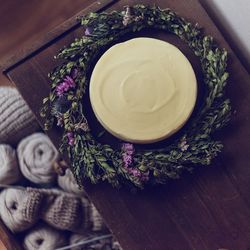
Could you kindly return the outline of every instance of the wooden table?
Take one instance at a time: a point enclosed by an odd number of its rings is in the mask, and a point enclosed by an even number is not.
[[[94,0],[60,0],[60,5],[57,0],[8,0],[10,1],[0,0],[0,38],[0,69],[2,64],[2,63],[16,51],[31,45],[35,41],[41,39],[46,33],[66,20],[76,13],[90,4]],[[0,86],[5,85],[9,85],[10,81],[0,73]]]
[[[204,29],[206,33],[214,36],[219,45],[226,48],[230,52],[229,65],[230,78],[227,91],[232,101],[234,113],[231,124],[219,134],[225,145],[224,151],[211,166],[197,169],[193,175],[186,175],[180,180],[171,182],[164,186],[149,188],[134,195],[126,190],[116,190],[105,184],[95,185],[90,185],[86,187],[88,194],[103,216],[107,224],[118,239],[125,250],[138,250],[145,249],[149,250],[228,249],[245,250],[250,248],[250,104],[250,77],[198,0],[159,0],[154,2],[162,7],[169,7],[176,11],[182,16],[193,22],[198,22]],[[83,33],[82,29],[71,19],[22,52],[16,55],[5,65],[6,73],[16,85],[26,101],[34,112],[40,122],[39,112],[43,98],[49,93],[49,87],[47,75],[55,65],[53,57],[61,47],[71,42],[73,38]],[[123,5],[132,4],[137,2],[152,3],[152,1],[137,1],[127,0],[113,1],[96,1],[84,10],[83,13],[91,10],[108,9],[121,9]],[[197,72],[199,66],[189,50],[183,47],[181,48],[193,63]],[[59,132],[54,129],[48,133],[54,143],[58,146]],[[156,37],[169,40],[173,39],[158,33]]]

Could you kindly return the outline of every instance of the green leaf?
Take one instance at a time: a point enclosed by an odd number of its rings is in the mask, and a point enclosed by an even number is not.
[[[106,131],[105,130],[101,131],[100,133],[98,133],[97,137],[99,138],[103,136],[104,135]]]

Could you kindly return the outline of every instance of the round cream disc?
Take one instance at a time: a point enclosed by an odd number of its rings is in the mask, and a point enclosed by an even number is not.
[[[102,55],[95,67],[92,74],[89,87],[91,104],[97,118],[106,130],[115,136],[123,140],[135,143],[151,143],[159,141],[168,137],[181,128],[189,118],[194,108],[197,96],[197,83],[194,71],[189,61],[178,48],[168,43],[161,40],[149,38],[135,38],[113,46]]]

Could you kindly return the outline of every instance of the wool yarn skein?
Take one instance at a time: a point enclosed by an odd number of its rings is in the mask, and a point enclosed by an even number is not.
[[[96,232],[101,231],[105,231],[107,229],[100,214],[94,205],[91,202],[90,207],[90,219],[92,223],[91,222],[92,226],[92,231]]]
[[[25,250],[54,250],[58,248],[63,247],[67,244],[67,240],[63,232],[61,232],[45,224],[43,225],[38,225],[33,228],[25,235],[23,243],[23,246]]]
[[[74,193],[79,195],[86,196],[86,194],[84,190],[79,188],[79,187],[73,175],[73,174],[70,169],[66,169],[65,175],[61,176],[62,175],[58,175],[58,186],[64,190],[65,191],[70,193]]]
[[[29,180],[34,183],[39,184],[49,184],[53,183],[56,179],[56,174],[53,167],[54,162],[58,159],[58,152],[50,140],[45,134],[41,133],[35,133],[23,139],[19,144],[17,150],[20,167],[22,174]]]
[[[45,221],[50,225],[56,228],[64,230],[68,230],[72,232],[78,233],[82,233],[88,231],[97,231],[106,230],[106,227],[100,215],[92,203],[90,203],[88,199],[84,197],[82,197],[55,189],[45,190],[41,190],[46,194],[46,198],[44,202],[46,204],[43,212],[41,218]]]
[[[43,194],[39,192],[35,192],[29,193],[25,190],[11,188],[3,190],[0,194],[0,216],[2,220],[9,229],[13,232],[20,232],[30,228],[38,221],[39,217],[38,217],[41,207],[43,199]]]
[[[81,198],[78,196],[54,189],[38,189],[34,188],[20,189],[9,188],[0,193],[0,217],[9,229],[14,232],[23,231],[31,227],[40,219],[57,229],[66,230],[77,233],[82,233],[88,231],[96,231],[97,229],[102,230],[105,226],[99,214],[97,217],[97,211],[93,212],[93,205],[85,198]]]
[[[89,213],[89,201],[85,199],[83,200],[77,196],[61,191],[53,189],[48,190],[43,190],[46,194],[45,206],[42,213],[41,218],[50,225],[58,229],[67,230],[74,232],[84,231],[90,227],[89,216],[84,215]]]
[[[0,184],[11,184],[15,183],[20,180],[21,180],[22,176],[20,171],[19,168],[17,160],[16,151],[11,146],[4,144],[0,144]]]
[[[15,145],[20,141],[20,139],[38,130],[39,126],[36,120],[34,115],[22,97],[15,88],[4,86],[6,87],[0,87],[0,143],[4,143],[8,144]]]

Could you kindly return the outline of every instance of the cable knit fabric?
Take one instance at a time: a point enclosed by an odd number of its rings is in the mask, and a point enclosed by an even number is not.
[[[81,233],[88,231],[93,231],[100,230],[105,228],[104,224],[98,212],[93,209],[93,205],[91,205],[87,199],[71,194],[60,191],[61,190],[27,188],[23,190],[11,188],[12,189],[7,189],[0,193],[0,217],[11,231],[16,232],[26,230],[32,226],[40,219],[44,221],[55,228],[63,230],[68,230],[72,232]]]
[[[39,129],[39,127],[34,115],[26,103],[18,92],[15,88],[7,87],[0,87],[0,143],[5,143],[15,145],[20,141],[20,139]]]
[[[70,169],[66,169],[65,175],[61,176],[59,174],[58,179],[58,183],[59,187],[63,189],[65,191],[70,193],[74,193],[82,196],[86,196],[86,194],[84,190],[79,188],[79,187],[73,175],[73,174]]]
[[[45,225],[39,225],[35,227],[28,232],[24,238],[23,245],[24,249],[27,250],[54,250],[58,248],[63,247],[68,243],[66,238],[64,234],[49,226],[44,224]]]
[[[84,230],[89,227],[88,223],[85,224],[86,221],[83,214],[81,214],[82,209],[84,205],[89,206],[89,202],[86,200],[83,201],[75,196],[67,193],[61,192],[57,194],[53,191],[47,191],[48,197],[47,202],[48,206],[46,207],[42,216],[43,219],[52,226],[59,229],[65,229],[74,232],[78,232]]]
[[[16,152],[11,146],[4,144],[0,144],[0,184],[12,184],[18,182],[22,177],[21,172],[20,172],[17,160]]]
[[[106,225],[105,225],[101,216],[94,205],[91,202],[90,207],[90,217],[92,225],[92,231],[105,231],[106,227]]]
[[[29,180],[37,184],[48,184],[53,183],[56,179],[56,174],[53,167],[54,162],[58,159],[58,153],[49,138],[45,134],[41,133],[35,133],[23,139],[19,144],[17,149],[20,167],[22,174]]]
[[[107,238],[91,242],[92,243],[76,246],[71,248],[71,250],[95,250],[122,250],[122,249],[118,242],[112,237],[108,238]],[[68,244],[72,245],[94,239],[97,237],[102,236],[102,234],[99,234],[93,233],[91,234],[72,234],[70,237],[70,243]]]
[[[48,190],[42,190],[47,194],[46,202],[46,206],[42,215],[42,219],[52,226],[59,229],[68,230],[72,232],[81,233],[88,231],[95,231],[106,230],[106,227],[100,215],[94,206],[90,203],[88,199],[64,192],[54,189]]]
[[[31,194],[24,190],[16,189],[6,189],[0,193],[0,216],[3,221],[8,228],[13,232],[20,232],[25,230],[33,226],[37,222],[38,218],[38,214],[42,204],[42,194],[39,192]]]

